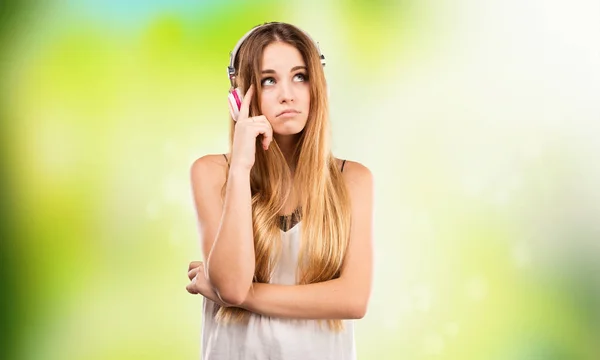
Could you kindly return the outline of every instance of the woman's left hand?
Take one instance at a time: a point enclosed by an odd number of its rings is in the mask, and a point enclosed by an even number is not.
[[[221,300],[213,289],[210,283],[207,278],[205,271],[204,263],[200,261],[194,261],[189,264],[188,277],[190,279],[191,283],[186,286],[187,291],[192,294],[200,294],[205,297],[223,307],[227,307],[227,305]]]

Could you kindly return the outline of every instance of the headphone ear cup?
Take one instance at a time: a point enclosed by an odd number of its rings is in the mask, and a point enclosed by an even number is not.
[[[229,91],[228,97],[228,101],[230,113],[233,120],[237,121],[241,107],[242,102],[243,98],[239,89],[235,87],[235,89]]]

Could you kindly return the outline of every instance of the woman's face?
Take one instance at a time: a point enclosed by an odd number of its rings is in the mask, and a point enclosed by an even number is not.
[[[299,133],[303,130],[307,122],[310,106],[310,91],[306,65],[299,51],[292,45],[281,42],[275,42],[268,45],[263,52],[261,75],[262,92],[261,97],[261,107],[262,115],[266,116],[273,128],[274,133],[281,135],[290,135]]]

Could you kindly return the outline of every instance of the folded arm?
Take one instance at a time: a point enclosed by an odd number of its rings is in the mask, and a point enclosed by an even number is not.
[[[195,161],[191,169],[191,177],[192,187],[198,218],[202,242],[202,249],[205,259],[206,274],[214,290],[218,295],[221,301],[236,305],[241,303],[252,284],[252,280],[255,269],[255,259],[252,224],[250,180],[249,170],[232,167],[228,176],[225,199],[221,199],[221,193],[222,187],[225,182],[225,168],[228,164],[220,164],[217,159],[222,162],[221,156],[207,155]]]
[[[304,319],[355,319],[362,318],[366,311],[366,302],[363,296],[356,296],[354,286],[340,278],[324,282],[304,285],[282,285],[255,283],[246,300],[241,306],[249,311],[270,317]]]

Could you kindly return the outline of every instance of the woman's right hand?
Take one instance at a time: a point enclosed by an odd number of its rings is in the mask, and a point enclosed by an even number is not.
[[[254,166],[256,151],[256,139],[259,135],[263,134],[262,145],[264,150],[268,150],[268,148],[273,139],[273,130],[271,124],[264,115],[249,117],[249,108],[254,92],[254,88],[252,84],[243,98],[238,118],[235,124],[232,150],[231,161],[231,168],[241,168],[249,171]]]

